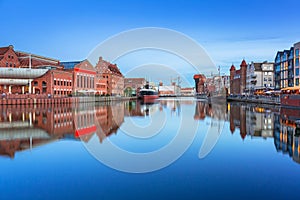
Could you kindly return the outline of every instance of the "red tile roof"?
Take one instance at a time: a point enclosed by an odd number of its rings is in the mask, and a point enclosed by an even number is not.
[[[96,66],[97,73],[101,74],[104,73],[108,73],[115,74],[121,76],[123,76],[116,64],[113,64],[109,62],[102,59],[102,57],[100,57],[98,62]]]
[[[230,69],[230,71],[232,71],[236,70],[235,66],[233,64]]]
[[[108,67],[108,68],[113,74],[117,74],[121,76],[122,76],[122,74],[118,68],[116,64],[110,64]]]
[[[19,58],[21,68],[23,66],[29,67],[29,56],[31,56],[31,63],[32,67],[45,66],[60,66],[59,60],[57,60],[41,56],[27,53],[23,52],[16,52],[16,54]]]
[[[9,47],[1,47],[0,50],[0,55],[4,55],[9,49]]]
[[[245,60],[243,59],[242,63],[241,63],[240,67],[245,66],[247,67],[247,64]]]

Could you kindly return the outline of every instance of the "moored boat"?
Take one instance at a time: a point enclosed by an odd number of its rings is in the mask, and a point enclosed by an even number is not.
[[[138,94],[138,98],[144,101],[148,101],[150,102],[155,100],[158,99],[159,95],[158,97],[158,92],[153,89],[141,89]]]

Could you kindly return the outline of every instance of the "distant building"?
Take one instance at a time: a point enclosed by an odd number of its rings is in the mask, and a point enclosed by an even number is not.
[[[252,62],[248,64],[247,71],[246,86],[246,90],[250,93],[252,93],[258,90],[265,89],[274,89],[274,63],[270,63],[266,61],[262,63],[256,63]]]
[[[300,85],[299,81],[300,77],[299,67],[300,68],[299,62],[300,56],[299,52],[300,46],[300,42],[299,42],[295,44],[294,45],[294,67],[295,65],[294,70],[294,84],[295,86],[299,86]]]
[[[299,80],[300,76],[299,69],[300,65],[299,64],[299,56],[300,42],[293,44],[293,46],[288,50],[278,51],[275,58],[275,88],[278,89],[284,88],[286,87],[299,86]]]
[[[99,56],[99,60],[95,67],[96,69],[98,81],[100,79],[104,79],[106,83],[106,88],[107,94],[112,95],[119,95],[123,96],[124,94],[124,77],[120,71],[116,64],[112,64],[109,62],[102,59],[104,58],[100,57]]]
[[[136,96],[140,89],[143,88],[146,84],[146,82],[145,78],[124,78],[124,95],[127,96]]]
[[[240,66],[240,69],[238,70],[237,71],[234,65],[231,66],[230,71],[230,94],[242,94],[246,92],[246,84],[247,68],[247,64],[245,60],[243,60]]]
[[[206,92],[205,87],[206,78],[205,75],[201,74],[195,74],[197,75],[193,75],[195,76],[193,77],[195,81],[195,92],[198,94],[204,93]]]
[[[184,96],[191,96],[195,95],[195,88],[189,87],[187,88],[181,88],[180,91],[181,95]]]
[[[160,96],[175,96],[180,95],[180,87],[174,82],[173,81],[171,85],[166,85],[165,87],[161,81],[158,88],[158,92]]]
[[[230,92],[230,76],[226,75],[223,75],[222,78],[223,85],[226,91],[226,94],[229,94]]]

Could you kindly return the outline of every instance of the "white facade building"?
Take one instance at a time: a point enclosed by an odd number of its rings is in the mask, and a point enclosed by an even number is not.
[[[248,65],[247,69],[246,86],[248,93],[252,93],[257,90],[262,89],[274,89],[274,63],[266,62],[266,61],[262,63],[256,63],[252,62]]]

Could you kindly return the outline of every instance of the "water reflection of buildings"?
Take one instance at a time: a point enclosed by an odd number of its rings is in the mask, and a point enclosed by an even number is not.
[[[300,110],[281,108],[280,114],[277,114],[275,118],[275,122],[274,141],[277,151],[280,151],[286,154],[288,153],[290,157],[292,157],[295,162],[300,163],[300,154],[299,156],[300,148],[300,131],[299,124],[300,114]]]
[[[277,151],[281,151],[285,154],[289,153],[289,156],[293,158],[294,161],[300,163],[300,158],[299,154],[300,150],[299,144],[300,140],[299,136],[300,134],[300,130],[297,124],[299,123],[300,115],[300,110],[293,110],[282,108],[270,108],[253,106],[231,103],[230,106],[230,129],[233,134],[237,127],[240,131],[241,138],[244,139],[248,135],[252,137],[269,138],[273,138],[275,146]]]
[[[227,121],[228,119],[228,115],[227,106],[224,104],[209,104],[208,102],[204,101],[197,101],[195,110],[194,119],[199,120],[203,120],[207,117],[210,117],[214,119]]]
[[[159,105],[159,110],[162,111],[163,109],[167,109],[170,110],[170,114],[173,116],[180,116],[181,114],[181,106],[184,105],[193,105],[194,103],[193,99],[187,98],[167,98],[160,100]]]
[[[39,107],[35,108],[19,107],[2,107],[0,115],[0,155],[5,155],[13,158],[16,152],[29,149],[61,139],[70,139],[88,141],[96,133],[101,143],[104,138],[116,132],[124,120],[124,103],[114,103],[113,107],[107,104],[101,105],[83,104],[75,108],[67,105],[63,107]]]
[[[187,100],[189,99],[169,98],[165,98],[158,101],[156,101],[152,103],[145,103],[141,101],[135,101],[125,102],[125,116],[129,116],[134,117],[139,116],[141,117],[150,115],[158,111],[162,111],[166,109],[170,110],[172,116],[173,115],[179,116],[181,111],[181,105],[193,105],[194,102],[193,99]]]
[[[266,108],[254,106],[248,106],[240,104],[236,104],[232,103],[230,105],[230,130],[233,134],[236,128],[240,128],[240,134],[242,139],[243,139],[247,136],[245,135],[249,135],[252,137],[260,137],[264,138],[273,137],[274,125],[274,110],[270,108]]]
[[[113,104],[101,106],[96,108],[95,110],[96,114],[97,126],[97,134],[98,138],[101,143],[104,139],[112,134],[116,134],[121,125],[124,121],[125,110],[125,106],[123,102],[114,102]]]

